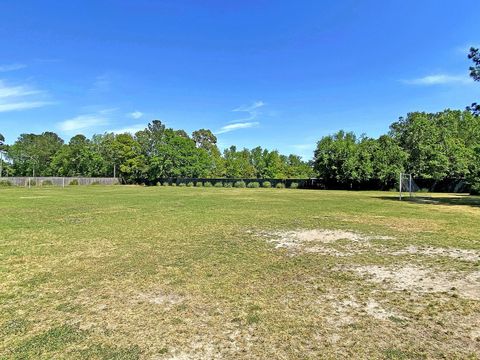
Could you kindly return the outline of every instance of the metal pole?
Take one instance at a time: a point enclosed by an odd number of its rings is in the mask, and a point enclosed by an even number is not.
[[[3,171],[3,153],[0,149],[0,178],[2,177]]]
[[[402,173],[400,173],[399,182],[399,199],[401,202],[402,198]]]
[[[62,181],[62,188],[66,187],[65,186],[65,179],[63,176]]]
[[[412,176],[413,175],[409,174],[409,196],[412,197]]]

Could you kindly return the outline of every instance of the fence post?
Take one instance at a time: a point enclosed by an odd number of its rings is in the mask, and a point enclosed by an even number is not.
[[[400,173],[399,180],[399,199],[401,202],[402,198],[402,173]]]
[[[412,196],[412,174],[409,174],[409,195],[411,199]]]

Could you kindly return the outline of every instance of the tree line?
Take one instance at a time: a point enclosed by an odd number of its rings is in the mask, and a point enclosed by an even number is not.
[[[413,112],[391,124],[389,133],[373,139],[363,135],[358,138],[354,133],[341,131],[333,135],[324,137],[318,142],[314,155],[314,167],[316,174],[330,186],[349,188],[377,188],[386,189],[395,186],[400,172],[411,173],[414,177],[433,182],[449,182],[463,180],[471,185],[473,192],[480,192],[480,103],[474,103],[465,110],[447,110],[436,113]],[[480,49],[471,48],[468,57],[474,63],[469,69],[471,78],[475,81],[480,81]]]
[[[152,121],[145,129],[134,134],[118,134],[108,133],[96,135],[89,139],[82,135],[75,136],[66,144],[57,134],[50,132],[39,134],[21,134],[14,144],[6,146],[4,137],[0,133],[0,150],[5,153],[8,160],[2,171],[2,175],[31,176],[118,176],[128,183],[151,183],[160,178],[176,177],[195,178],[270,178],[284,179],[316,177],[322,179],[327,187],[388,189],[395,186],[400,172],[410,173],[415,177],[435,182],[464,181],[471,184],[473,191],[480,191],[480,104],[474,103],[465,110],[446,110],[436,113],[413,112],[391,124],[389,132],[375,139],[363,135],[359,137],[351,132],[340,131],[332,135],[323,137],[317,144],[312,161],[306,162],[296,155],[283,156],[276,150],[270,151],[261,147],[240,150],[233,146],[221,152],[217,145],[217,138],[210,130],[202,129],[195,131],[189,136],[185,131],[167,128],[158,120]],[[480,51],[472,48],[468,57],[472,60],[474,66],[470,67],[470,76],[476,81],[480,81]]]
[[[271,151],[257,147],[253,149],[237,149],[234,145],[221,152],[217,145],[217,138],[210,130],[202,129],[195,131],[189,136],[185,131],[168,128],[158,120],[153,120],[145,129],[134,134],[125,133],[121,134],[108,133],[96,135],[89,139],[83,135],[76,135],[67,143],[53,132],[45,132],[41,134],[23,134],[11,145],[2,145],[8,161],[3,170],[3,175],[20,176],[83,176],[90,177],[107,176],[117,176],[127,183],[154,183],[160,178],[180,177],[191,178],[308,178],[313,176],[313,170],[310,164],[296,155],[285,156],[275,150]]]
[[[449,182],[461,180],[473,184],[480,183],[480,117],[475,116],[469,110],[446,110],[436,113],[413,112],[391,124],[389,133],[376,139],[365,136],[357,137],[354,133],[341,131],[333,135],[324,137],[318,142],[314,157],[314,168],[319,177],[332,187],[355,188],[370,188],[389,189],[395,186],[400,172],[410,173],[416,178],[438,182]]]

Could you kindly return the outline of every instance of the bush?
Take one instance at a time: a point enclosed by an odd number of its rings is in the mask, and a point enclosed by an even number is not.
[[[178,186],[183,187],[187,186],[186,185],[186,184],[182,182],[183,183],[179,183]]]
[[[225,188],[232,188],[233,185],[232,182],[225,182],[224,185]]]
[[[169,183],[166,181],[162,183],[162,186],[169,186]]]
[[[205,182],[204,185],[204,187],[212,187],[212,183],[210,182]]]
[[[9,187],[13,185],[10,181],[6,180],[0,180],[0,187]]]
[[[71,180],[69,184],[70,185],[79,185],[79,183],[77,179],[73,179],[75,180]]]
[[[30,179],[29,183],[27,179],[27,185],[34,186],[36,186],[37,185],[36,180],[34,180]]]
[[[242,180],[243,181],[239,181],[235,182],[234,187],[237,188],[244,188],[246,187],[246,183]]]
[[[203,187],[203,183],[199,181],[197,182],[196,182],[195,186],[198,187]]]
[[[290,185],[290,188],[293,189],[298,189],[299,185],[298,183],[294,182],[293,181]]]
[[[479,183],[473,184],[471,187],[470,194],[473,195],[480,195],[480,181]]]
[[[51,180],[45,180],[42,182],[42,186],[53,186],[53,184]]]
[[[101,185],[99,181],[96,181],[92,182],[91,186],[92,185],[96,186]]]
[[[158,182],[154,185],[157,186],[161,186],[161,184],[162,183]]]
[[[247,187],[250,188],[259,188],[260,186],[261,185],[257,182],[252,182],[248,183]]]
[[[177,185],[177,183],[173,182],[172,181],[171,186],[172,186],[176,187]]]
[[[214,186],[218,188],[223,187],[223,183],[221,182],[216,182]]]
[[[278,189],[283,189],[285,188],[285,184],[283,183],[277,183],[275,187]]]
[[[271,188],[271,183],[268,181],[266,181],[262,183],[262,187],[265,188]]]
[[[191,182],[188,182],[186,186],[189,187],[193,187],[194,185],[194,183],[190,181]]]

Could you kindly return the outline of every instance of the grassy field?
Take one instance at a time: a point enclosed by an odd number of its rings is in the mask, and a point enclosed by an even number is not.
[[[480,198],[437,194],[428,199],[398,202],[395,193],[256,189],[179,188],[166,187],[93,187],[0,189],[0,358],[144,359],[287,359],[350,358],[375,359],[480,358]]]

